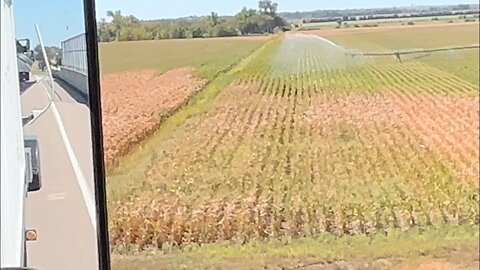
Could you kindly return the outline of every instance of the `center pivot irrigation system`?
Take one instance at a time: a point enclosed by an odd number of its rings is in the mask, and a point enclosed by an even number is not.
[[[402,61],[401,56],[403,55],[416,54],[437,52],[461,50],[476,49],[480,48],[480,44],[476,44],[460,46],[444,47],[439,48],[421,49],[409,49],[399,50],[387,52],[359,52],[350,50],[350,51],[330,40],[320,36],[299,34],[301,36],[305,36],[317,39],[338,49],[343,51],[347,56],[356,57],[372,57],[391,56],[395,56],[398,62],[401,63]]]
[[[428,53],[446,51],[463,50],[480,48],[480,47],[479,43],[475,45],[461,46],[426,49],[415,49],[405,50],[390,52],[377,52],[367,53],[355,52],[351,52],[345,51],[346,55],[349,55],[353,57],[360,56],[372,57],[379,56],[395,56],[398,62],[400,63],[402,62],[401,55],[415,54],[422,53]]]

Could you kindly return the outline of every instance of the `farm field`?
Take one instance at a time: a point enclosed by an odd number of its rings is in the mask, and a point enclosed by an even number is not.
[[[290,33],[265,42],[261,48],[230,71],[215,78],[203,93],[216,92],[181,110],[159,127],[159,132],[143,144],[137,162],[142,165],[132,169],[118,169],[109,175],[108,188],[110,231],[111,243],[117,254],[135,254],[154,250],[168,254],[184,250],[197,264],[222,252],[209,251],[210,245],[247,245],[260,242],[257,247],[271,259],[276,256],[300,259],[305,257],[336,260],[360,257],[404,256],[427,249],[428,244],[437,241],[440,249],[464,244],[475,249],[479,220],[478,188],[479,170],[479,85],[469,79],[476,66],[465,59],[437,66],[422,59],[413,59],[399,64],[394,61],[347,57],[341,49],[309,34]],[[329,37],[339,44],[354,46],[357,40],[375,40],[373,48],[400,48],[406,40],[375,36],[382,33],[345,34],[341,40]],[[369,238],[373,250],[372,237],[385,237],[390,244],[376,246],[387,253],[342,252],[344,248],[338,239],[350,241],[364,237]],[[276,241],[285,244],[295,242],[299,239],[313,239],[309,245],[303,244],[293,253],[279,251],[265,242]],[[463,30],[449,32],[449,39],[468,45],[471,41]],[[394,237],[410,236],[407,251],[396,251]],[[309,246],[322,245],[323,241],[331,241],[335,254],[324,254],[320,246],[309,254]],[[437,37],[424,46],[445,46],[443,39]],[[200,244],[207,246],[204,253],[188,253]],[[421,33],[409,28],[411,39],[420,39]],[[458,233],[445,238],[441,228]],[[467,65],[467,69],[447,68],[448,65]],[[429,29],[439,37],[444,28]],[[223,250],[235,260],[240,254]],[[417,239],[424,239],[424,244],[418,244]],[[432,235],[421,235],[426,230]]]
[[[148,69],[154,70],[160,73],[173,69],[187,66],[196,68],[200,76],[210,80],[219,72],[229,68],[235,61],[254,50],[271,37],[258,36],[254,37],[218,38],[205,39],[183,40],[163,40],[131,42],[109,43],[99,43],[101,70],[101,74],[108,74],[126,71],[140,71]],[[120,57],[120,56],[132,55],[133,53],[135,57]]]
[[[204,87],[206,80],[192,76],[193,68],[180,68],[169,71],[159,76],[153,71],[135,72],[123,72],[119,74],[111,74],[103,77],[102,84],[102,98],[105,102],[102,108],[105,118],[103,122],[104,130],[104,152],[107,166],[114,165],[116,161],[130,151],[133,146],[139,143],[150,135],[161,122],[176,110],[187,102],[189,98]],[[136,98],[128,98],[132,95]],[[120,121],[123,125],[117,125]]]
[[[347,48],[356,49],[360,49],[364,51],[371,51],[412,48],[430,48],[467,45],[472,44],[478,44],[479,32],[479,23],[464,23],[460,24],[417,25],[411,26],[393,26],[368,29],[342,29],[328,30],[308,31],[307,33],[317,34],[323,36],[325,36],[339,44],[343,45]],[[450,38],[446,39],[445,36],[453,36],[456,38]]]
[[[460,23],[465,22],[465,19],[461,19],[457,16],[440,16],[436,17],[428,17],[408,18],[386,19],[364,20],[352,21],[348,21],[346,25],[342,24],[342,28],[353,28],[357,25],[361,27],[376,25],[379,27],[389,26],[393,26],[408,25],[409,22],[412,22],[416,25],[432,25],[448,23]],[[307,23],[304,24],[299,21],[293,21],[293,23],[301,24],[300,30],[308,30],[329,29],[333,29],[338,26],[338,22],[329,22]],[[471,15],[466,17],[471,20],[479,20]]]
[[[364,51],[379,52],[401,49],[431,48],[479,44],[480,36],[479,22],[475,23],[453,24],[447,24],[440,27],[435,27],[414,26],[408,28],[400,27],[396,29],[386,28],[384,30],[380,28],[374,32],[365,32],[359,31],[346,34],[335,34],[335,31],[316,31],[315,34],[327,37],[344,48]],[[427,54],[418,54],[406,57],[405,60],[415,60],[450,73],[478,86],[480,81],[478,65],[479,53],[478,49],[471,50],[433,53]],[[444,38],[446,37],[455,37],[453,38]]]
[[[100,51],[102,75],[101,79],[104,121],[104,143],[106,163],[111,168],[118,160],[151,134],[161,122],[181,107],[219,73],[228,69],[232,65],[264,42],[268,37],[252,37],[252,38],[197,40],[186,41],[182,40],[153,41],[132,43],[128,42],[105,44],[100,44]],[[121,55],[127,55],[135,50],[135,57],[117,57]],[[202,55],[196,55],[200,50]]]

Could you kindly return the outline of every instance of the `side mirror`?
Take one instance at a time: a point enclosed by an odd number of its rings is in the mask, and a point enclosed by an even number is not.
[[[38,142],[37,137],[33,135],[25,135],[24,140],[25,149],[26,165],[26,180],[28,184],[27,192],[31,192],[40,190],[42,185],[41,177],[40,160]]]
[[[17,53],[25,53],[29,51],[30,49],[30,40],[28,39],[20,39],[16,41],[17,45]]]

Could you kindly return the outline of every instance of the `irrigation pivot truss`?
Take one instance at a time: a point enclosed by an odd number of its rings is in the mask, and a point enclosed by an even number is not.
[[[429,53],[434,52],[449,51],[458,50],[475,49],[480,48],[480,47],[479,43],[475,45],[462,46],[450,47],[435,48],[429,49],[414,49],[397,51],[389,52],[377,52],[367,53],[355,52],[351,52],[345,51],[346,55],[349,55],[353,57],[358,56],[394,56],[397,58],[398,62],[401,62],[401,55],[404,55],[420,53]]]

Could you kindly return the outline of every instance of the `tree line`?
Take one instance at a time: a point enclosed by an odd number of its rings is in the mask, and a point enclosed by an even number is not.
[[[458,5],[436,6],[404,7],[379,8],[365,9],[356,9],[334,10],[322,10],[298,12],[283,12],[278,15],[288,20],[306,20],[342,17],[357,17],[378,16],[384,14],[418,13],[456,11],[462,11],[471,10],[479,12],[479,4],[459,4]]]
[[[467,19],[466,15],[474,15],[478,14],[478,10],[466,10],[462,11],[448,11],[428,12],[424,12],[405,14],[398,14],[394,13],[388,14],[380,14],[357,16],[328,17],[323,18],[305,19],[302,20],[303,23],[310,23],[333,22],[339,22],[339,23],[351,21],[373,20],[394,19],[409,18],[432,17],[449,16],[458,15],[460,19]]]
[[[58,47],[54,46],[45,46],[45,51],[50,65],[56,66],[60,66],[62,62],[62,49]],[[40,44],[38,44],[33,50],[34,56],[34,60],[37,64],[40,69],[44,70],[46,66],[46,63],[43,54],[42,49]]]
[[[108,11],[106,15],[112,19],[108,22],[104,19],[100,20],[97,25],[99,42],[128,41],[162,39],[206,38],[209,37],[222,37],[272,33],[289,30],[288,23],[277,14],[278,4],[268,0],[258,1],[258,9],[250,9],[244,8],[235,15],[228,17],[222,17],[213,11],[209,16],[184,18],[178,19],[167,19],[151,21],[143,21],[132,15],[126,16],[122,15],[121,11]]]

